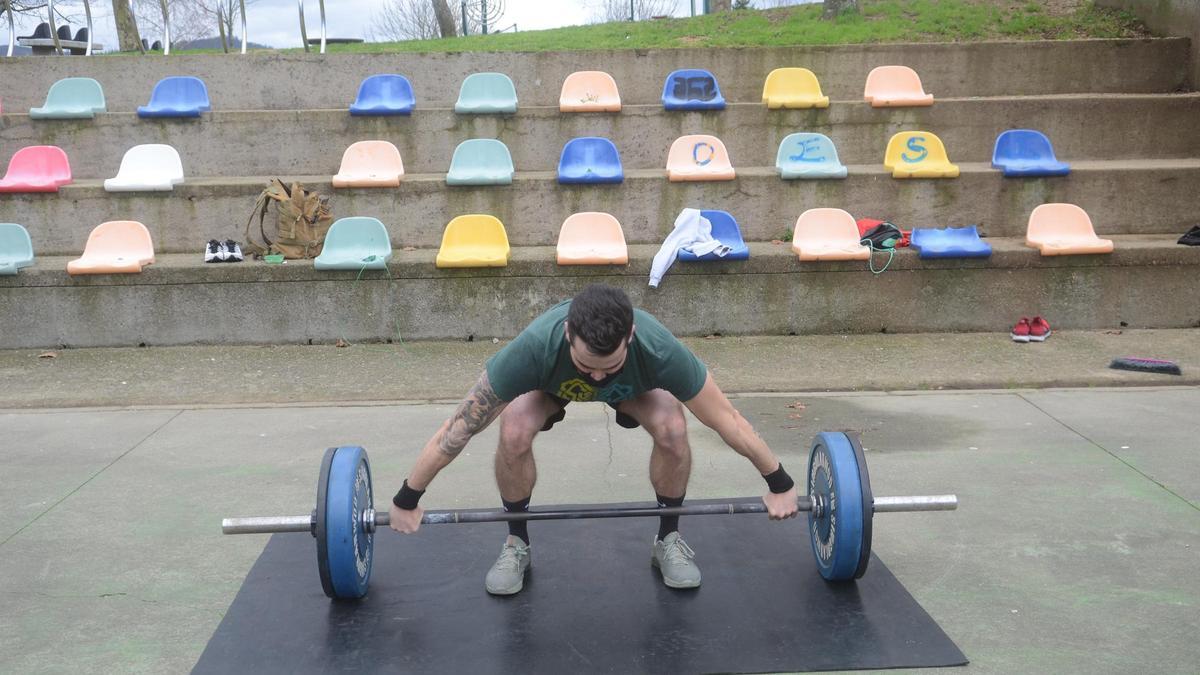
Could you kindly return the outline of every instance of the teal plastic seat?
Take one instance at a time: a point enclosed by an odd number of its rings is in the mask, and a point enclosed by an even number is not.
[[[23,226],[13,223],[0,223],[0,275],[16,275],[19,269],[32,265],[34,258],[31,239],[27,231]]]
[[[841,164],[832,140],[822,133],[791,133],[781,142],[777,154],[776,167],[782,179],[841,179],[847,177],[847,168]]]
[[[106,103],[102,88],[97,80],[90,78],[77,77],[59,80],[51,86],[44,105],[39,108],[31,108],[29,112],[31,119],[93,119],[96,112],[106,112]]]
[[[322,270],[343,270],[386,269],[386,264],[392,254],[390,239],[386,228],[378,219],[371,217],[346,217],[335,221],[328,230],[322,252],[314,261],[314,268]]]
[[[461,86],[459,97],[455,105],[455,112],[462,114],[478,114],[515,113],[517,109],[517,97],[514,84],[507,75],[500,73],[474,73],[465,78]]]
[[[510,152],[504,143],[495,139],[471,139],[462,142],[456,147],[446,180],[448,185],[507,185],[512,183],[514,167]]]

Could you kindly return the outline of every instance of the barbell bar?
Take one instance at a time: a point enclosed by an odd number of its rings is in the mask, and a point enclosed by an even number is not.
[[[873,497],[862,448],[855,436],[838,432],[818,433],[810,451],[807,476],[808,494],[797,498],[798,509],[807,512],[809,536],[820,574],[829,581],[849,581],[863,576],[870,558],[872,521],[875,513],[955,510],[958,504],[956,495]],[[354,445],[329,448],[323,457],[318,483],[317,506],[309,515],[227,518],[222,521],[223,534],[284,533],[308,532],[317,540],[319,574],[324,592],[333,599],[356,599],[366,595],[373,558],[373,536],[376,529],[390,525],[389,513],[374,511],[369,463],[365,449]],[[766,506],[758,501],[683,505],[679,507],[649,507],[630,505],[589,508],[556,507],[512,513],[496,510],[455,510],[426,512],[420,523],[428,525],[516,521],[766,513]]]

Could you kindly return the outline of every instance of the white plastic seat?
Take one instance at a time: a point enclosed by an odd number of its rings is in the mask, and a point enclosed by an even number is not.
[[[184,182],[184,174],[180,156],[173,146],[162,144],[145,144],[132,147],[124,155],[117,176],[104,181],[105,190],[110,192],[127,191],[171,191],[175,185]]]

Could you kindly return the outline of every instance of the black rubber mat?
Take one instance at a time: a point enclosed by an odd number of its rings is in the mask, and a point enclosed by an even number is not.
[[[422,673],[640,673],[757,672],[948,666],[966,664],[966,657],[875,556],[864,578],[848,584],[828,584],[817,573],[803,518],[777,524],[760,515],[684,517],[680,531],[695,550],[704,577],[701,588],[688,591],[668,590],[649,563],[657,520],[648,518],[531,522],[532,568],[522,593],[501,599],[485,593],[483,580],[507,533],[504,524],[426,526],[416,535],[403,537],[384,530],[376,535],[374,564],[368,597],[357,602],[331,602],[320,590],[313,538],[304,534],[273,535],[195,667],[197,673],[417,672]]]

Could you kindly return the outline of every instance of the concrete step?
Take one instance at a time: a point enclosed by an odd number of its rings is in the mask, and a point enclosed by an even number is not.
[[[558,52],[329,54],[274,53],[243,55],[110,56],[78,59],[30,58],[0,60],[0,82],[4,82],[5,108],[22,111],[41,104],[50,85],[62,77],[94,76],[105,88],[109,111],[131,112],[148,101],[153,84],[167,75],[196,75],[206,81],[215,110],[346,108],[354,99],[359,82],[369,75],[396,71],[412,80],[419,108],[452,105],[465,75],[481,71],[500,71],[513,78],[522,105],[557,105],[561,84],[571,71],[604,69],[614,75],[625,103],[658,103],[667,74],[679,68],[706,68],[715,74],[727,101],[758,102],[765,76],[776,67],[803,66],[815,71],[826,94],[841,100],[860,98],[867,73],[877,65],[904,64],[918,71],[927,91],[938,97],[950,97],[1076,93],[1165,93],[1182,89],[1187,81],[1190,41],[1182,38],[1136,39],[815,46],[772,48],[619,50]]]
[[[0,316],[6,316],[0,348],[78,347],[194,344],[300,344],[312,342],[512,337],[541,309],[593,282],[610,283],[628,290],[635,304],[658,316],[680,335],[804,334],[1002,330],[1016,316],[1038,314],[1055,317],[1055,327],[1064,329],[1200,327],[1198,304],[1177,300],[1200,295],[1200,248],[1181,246],[1168,236],[1117,236],[1113,255],[1044,257],[1014,238],[991,239],[995,254],[989,259],[920,260],[912,250],[900,250],[886,273],[871,275],[865,262],[800,263],[787,245],[753,243],[749,261],[674,265],[658,290],[646,286],[655,245],[631,245],[628,267],[558,267],[552,247],[517,247],[507,268],[441,270],[434,267],[434,250],[396,251],[388,271],[318,272],[310,262],[203,264],[199,254],[164,254],[141,274],[70,277],[64,270],[69,257],[42,257],[17,276],[0,277]]]
[[[822,205],[845,208],[857,217],[886,218],[906,228],[978,224],[986,236],[1022,236],[1032,209],[1045,202],[1072,202],[1087,210],[1100,234],[1183,233],[1196,222],[1195,208],[1183,195],[1200,193],[1200,159],[1075,162],[1073,174],[1062,178],[1006,179],[985,164],[962,163],[958,179],[896,180],[881,165],[851,166],[849,178],[839,181],[781,181],[770,167],[741,167],[736,181],[671,184],[659,170],[631,170],[623,184],[603,186],[560,186],[552,172],[519,172],[512,186],[447,188],[442,175],[409,175],[399,189],[333,189],[326,176],[298,177],[308,188],[330,196],[335,217],[374,216],[388,226],[394,246],[438,247],[445,224],[456,215],[485,212],[501,218],[513,246],[554,246],[563,220],[572,213],[592,210],[612,213],[622,224],[628,243],[661,243],[682,207],[726,209],[737,219],[747,240],[767,241],[788,236],[801,211]],[[200,252],[209,239],[243,238],[246,220],[266,179],[262,177],[190,179],[171,193],[106,193],[100,180],[84,180],[62,188],[58,194],[5,194],[3,218],[27,226],[39,255],[80,253],[92,228],[105,220],[138,219],[150,229],[158,252]]]
[[[889,138],[899,130],[929,130],[943,139],[954,162],[989,162],[997,134],[1010,128],[1034,128],[1048,134],[1063,161],[1200,157],[1200,134],[1193,132],[1200,115],[1200,94],[1160,95],[1085,95],[944,99],[927,108],[875,109],[857,99],[833,102],[826,110],[769,111],[758,103],[733,104],[719,113],[668,113],[658,105],[628,105],[619,114],[561,114],[556,107],[522,107],[515,116],[462,116],[447,108],[422,108],[409,117],[352,117],[344,110],[214,112],[198,120],[142,120],[132,113],[110,113],[85,121],[31,120],[27,114],[0,115],[0,155],[6,156],[27,145],[57,145],[67,151],[76,178],[107,178],[115,175],[125,150],[139,143],[167,143],[180,151],[187,176],[272,175],[284,170],[296,175],[336,174],[345,147],[358,140],[384,139],[398,145],[408,173],[446,173],[456,144],[468,138],[499,138],[508,145],[518,171],[555,170],[564,142],[578,136],[606,136],[617,144],[625,169],[663,168],[671,142],[685,133],[712,133],[723,140],[736,166],[773,166],[779,142],[790,132],[817,131],[833,138],[843,164],[880,164]]]

